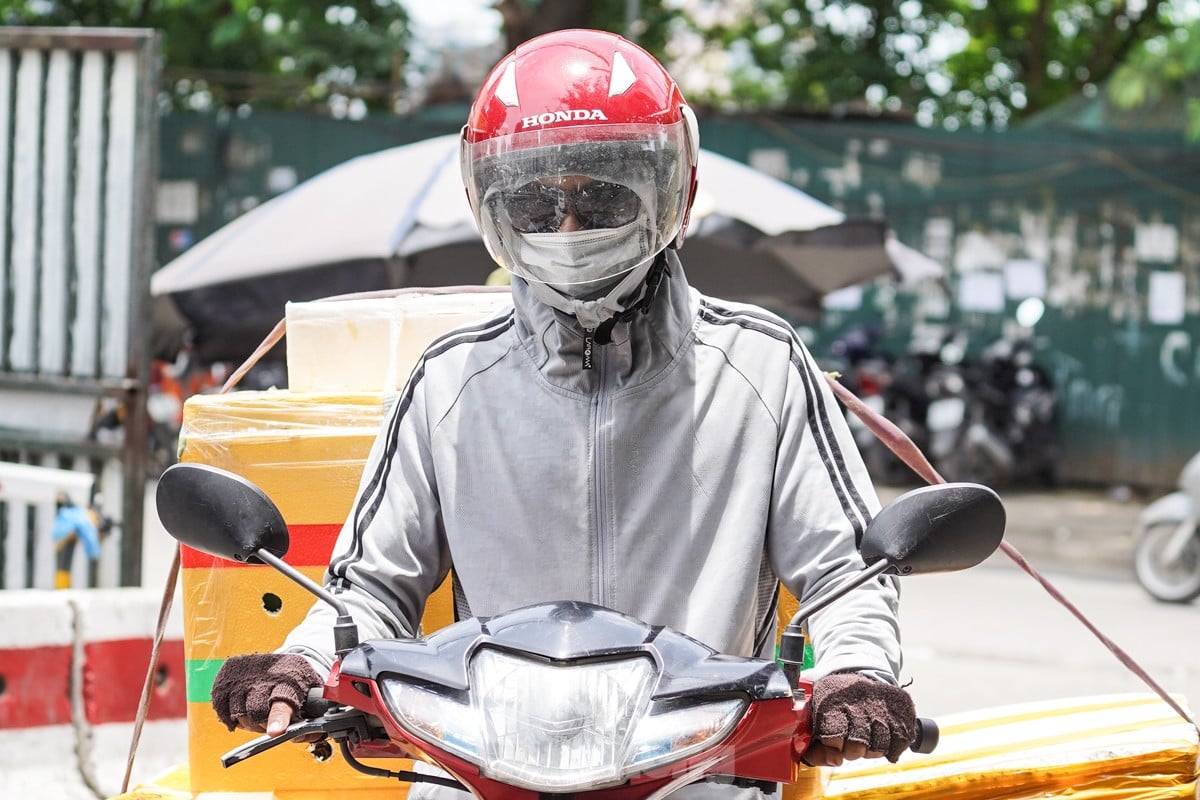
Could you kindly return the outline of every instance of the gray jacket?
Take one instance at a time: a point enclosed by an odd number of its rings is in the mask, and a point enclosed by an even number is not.
[[[611,344],[596,347],[594,368],[583,369],[584,333],[573,319],[535,300],[524,283],[514,281],[513,308],[491,320],[450,333],[431,344],[394,402],[367,461],[356,501],[336,543],[325,581],[348,603],[364,639],[415,635],[427,598],[453,567],[458,613],[485,616],[539,601],[578,599],[605,605],[654,624],[669,625],[731,655],[769,655],[773,652],[779,582],[803,602],[862,565],[854,543],[879,504],[837,403],[806,349],[786,322],[757,307],[707,298],[689,287],[672,250],[669,271],[649,313],[617,326]],[[895,582],[877,579],[808,621],[819,674],[853,669],[895,684],[900,666]],[[319,601],[283,645],[326,668],[331,664],[333,611]]]

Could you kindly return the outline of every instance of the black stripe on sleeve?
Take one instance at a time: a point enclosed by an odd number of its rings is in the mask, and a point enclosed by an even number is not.
[[[758,332],[789,345],[791,363],[796,368],[804,387],[808,412],[807,421],[819,454],[841,506],[855,533],[856,542],[860,539],[870,515],[866,505],[854,484],[846,467],[844,456],[835,436],[826,406],[809,361],[804,358],[802,346],[792,330],[785,328],[775,319],[749,311],[724,309],[706,301],[702,303],[701,316],[713,324],[733,324],[748,330]]]
[[[350,565],[362,557],[363,536],[381,506],[394,459],[399,445],[398,430],[403,419],[411,405],[416,388],[424,378],[426,363],[458,346],[487,341],[497,338],[513,327],[514,319],[511,311],[504,316],[472,327],[454,331],[436,340],[428,347],[415,367],[391,413],[386,430],[386,449],[365,487],[353,512],[353,535],[351,544],[343,554],[332,561],[329,570],[330,576],[344,578]]]

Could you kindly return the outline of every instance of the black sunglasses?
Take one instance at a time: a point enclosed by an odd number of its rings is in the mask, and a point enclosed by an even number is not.
[[[627,186],[603,181],[595,181],[567,190],[533,181],[513,191],[501,193],[497,200],[504,208],[510,223],[516,230],[527,233],[557,232],[568,214],[573,214],[583,229],[598,229],[619,227],[634,222],[641,207],[641,201],[637,194]]]

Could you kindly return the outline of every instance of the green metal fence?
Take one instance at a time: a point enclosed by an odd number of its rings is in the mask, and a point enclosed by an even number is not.
[[[1073,481],[1169,486],[1185,459],[1200,448],[1200,185],[1200,150],[1172,134],[1084,132],[1049,128],[999,133],[948,133],[886,123],[749,118],[706,120],[705,145],[766,169],[853,215],[884,216],[905,242],[925,251],[950,268],[945,291],[872,288],[858,308],[827,312],[817,336],[817,350],[847,325],[872,319],[885,323],[895,346],[902,347],[908,335],[931,326],[956,326],[969,332],[974,347],[1000,336],[1024,295],[1042,296],[1048,311],[1035,330],[1041,363],[1053,373],[1062,398],[1063,477]]]

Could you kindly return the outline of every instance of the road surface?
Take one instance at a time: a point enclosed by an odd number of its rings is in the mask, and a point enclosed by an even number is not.
[[[910,688],[921,714],[927,716],[1037,700],[1152,690],[1130,672],[1086,627],[1002,553],[982,565],[962,573],[915,576],[902,583],[902,633],[905,656],[905,678],[914,680]],[[1181,693],[1195,707],[1200,704],[1200,639],[1194,635],[1200,618],[1200,607],[1167,605],[1152,600],[1132,581],[1045,570],[1045,575],[1099,630],[1146,669],[1169,693]]]

